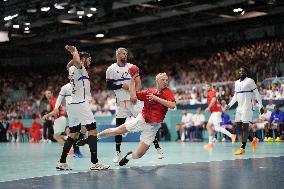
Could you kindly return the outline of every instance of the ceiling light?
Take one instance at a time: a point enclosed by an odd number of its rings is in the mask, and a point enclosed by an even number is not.
[[[21,27],[18,25],[13,25],[13,28],[17,29]]]
[[[104,36],[104,34],[100,33],[101,34],[96,34],[96,37],[99,38],[103,38]]]
[[[30,24],[31,23],[28,22],[24,23],[24,25],[29,26]]]
[[[238,13],[238,12],[242,12],[244,10],[241,8],[240,8],[233,9],[233,12]]]
[[[48,6],[44,7],[41,7],[41,11],[44,12],[46,12],[50,10],[50,7]]]
[[[94,12],[97,11],[97,8],[93,7],[91,7],[90,10]]]
[[[14,18],[18,16],[18,14],[17,14],[10,16],[10,15],[6,17],[4,17],[4,21],[8,21],[13,19]]]
[[[61,10],[65,8],[63,7],[62,4],[55,3],[54,6],[55,8]]]
[[[37,9],[35,8],[29,8],[25,11],[28,13],[36,13],[37,11]]]
[[[24,31],[24,33],[31,33],[31,31],[27,30],[28,31]]]
[[[76,12],[76,7],[74,6],[67,11],[69,12],[67,13],[72,14]]]
[[[84,16],[79,16],[79,18],[82,18]]]
[[[77,10],[77,15],[84,15],[86,13],[82,10],[78,11]]]
[[[29,27],[25,27],[24,30],[27,31],[29,30]]]
[[[87,17],[92,17],[94,15],[92,14],[87,14]]]

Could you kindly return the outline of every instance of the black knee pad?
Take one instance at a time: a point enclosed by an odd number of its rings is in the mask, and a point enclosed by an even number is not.
[[[93,122],[93,123],[85,125],[85,126],[87,130],[88,131],[97,129],[96,128],[96,122]]]
[[[75,133],[80,132],[81,128],[81,125],[76,125],[78,126],[70,127],[69,126],[70,133]]]
[[[127,118],[116,118],[116,127],[117,127],[125,123],[126,119]]]

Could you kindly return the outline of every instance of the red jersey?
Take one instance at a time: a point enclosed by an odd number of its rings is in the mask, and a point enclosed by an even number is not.
[[[214,97],[216,97],[216,102],[211,106],[210,111],[213,112],[222,112],[221,106],[216,96],[216,92],[212,90],[208,91],[207,97],[207,100],[208,106],[213,98]]]
[[[20,121],[14,121],[10,123],[9,126],[8,130],[25,130],[23,123]]]
[[[175,102],[175,100],[173,92],[168,88],[165,88],[163,89],[159,91],[156,89],[147,89],[146,91],[140,92],[136,92],[137,98],[142,101],[144,101],[144,106],[142,110],[142,115],[145,120],[146,123],[162,123],[168,110],[168,107],[165,106],[153,100],[148,99],[146,95],[153,94],[159,97],[159,98],[166,99],[164,100]]]
[[[65,116],[65,114],[61,105],[60,105],[58,109],[58,113],[55,118],[58,118],[62,116]],[[56,102],[56,98],[54,98],[50,101],[51,111],[53,111],[54,110]]]

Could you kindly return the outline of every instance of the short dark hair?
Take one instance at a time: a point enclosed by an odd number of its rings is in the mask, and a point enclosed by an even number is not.
[[[83,52],[79,52],[80,59],[81,58],[87,58],[91,57],[90,53],[82,51]]]

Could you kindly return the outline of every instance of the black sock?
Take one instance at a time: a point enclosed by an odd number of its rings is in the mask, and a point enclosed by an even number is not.
[[[245,149],[246,146],[246,142],[242,142],[242,144],[241,148]]]
[[[98,162],[97,153],[97,136],[90,135],[88,138],[88,142],[91,154],[91,161],[94,165],[95,164]]]
[[[180,131],[177,131],[178,139],[181,139]]]
[[[156,138],[153,142],[156,149],[160,148],[159,144],[157,139]]]
[[[253,137],[252,136],[248,136],[249,141],[252,142],[253,141]]]
[[[116,143],[116,151],[121,152],[120,148],[121,144],[120,143]]]
[[[122,140],[122,135],[116,135],[115,137],[116,147],[116,152],[117,150],[120,154],[121,151],[120,148]]]
[[[68,153],[72,146],[75,142],[75,139],[74,139],[70,137],[69,136],[64,144],[60,160],[60,163],[66,163],[66,158]]]

